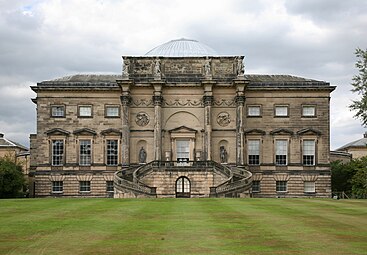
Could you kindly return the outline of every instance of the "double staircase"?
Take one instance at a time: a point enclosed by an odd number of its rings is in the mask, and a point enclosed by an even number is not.
[[[167,161],[153,161],[144,165],[132,166],[115,173],[114,179],[115,197],[158,197],[161,195],[157,193],[157,187],[151,187],[145,184],[142,180],[145,177],[156,174],[158,172],[162,172],[170,173],[176,171],[185,171],[201,173],[212,171],[214,175],[218,175],[222,181],[219,185],[209,188],[208,193],[203,195],[209,197],[238,197],[242,195],[249,194],[252,183],[252,174],[247,170],[237,167],[218,163],[214,161],[189,161],[185,162]]]

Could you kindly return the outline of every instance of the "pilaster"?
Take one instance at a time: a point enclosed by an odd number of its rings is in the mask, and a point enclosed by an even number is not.
[[[155,81],[151,83],[154,89],[154,90],[152,98],[154,106],[154,139],[153,143],[154,151],[154,159],[160,161],[162,158],[162,113],[161,115],[162,109],[163,100],[162,93],[162,88],[164,84],[164,82],[159,81]]]
[[[234,83],[236,87],[236,95],[235,99],[236,105],[236,163],[239,167],[240,166],[244,165],[244,116],[245,94],[245,89],[248,82],[247,80],[242,79],[238,79],[234,81]]]
[[[129,124],[130,115],[129,117],[130,111],[130,106],[131,102],[130,89],[132,82],[131,80],[116,80],[119,85],[121,89],[121,94],[120,98],[121,104],[121,133],[122,131],[121,140],[121,162],[123,166],[128,166],[130,163],[130,122]]]

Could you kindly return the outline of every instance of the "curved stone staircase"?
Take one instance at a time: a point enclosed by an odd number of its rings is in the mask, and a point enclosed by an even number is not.
[[[207,170],[212,171],[216,174],[220,175],[225,181],[214,187],[210,187],[210,192],[205,196],[214,197],[238,197],[249,193],[252,185],[252,174],[247,170],[237,167],[221,164],[214,161],[190,161],[183,164],[173,161],[151,161],[153,162],[138,166],[132,166],[126,169],[116,172],[114,177],[115,197],[119,198],[128,197],[158,197],[157,192],[157,187],[151,187],[147,185],[142,181],[143,177],[152,174],[157,171],[187,170],[192,171],[200,171]]]

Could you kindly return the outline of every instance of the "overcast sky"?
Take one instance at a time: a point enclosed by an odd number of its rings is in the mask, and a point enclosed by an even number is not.
[[[29,134],[36,132],[36,108],[30,99],[36,96],[29,87],[41,81],[78,73],[121,73],[121,55],[142,55],[154,47],[173,39],[184,38],[195,39],[211,47],[221,54],[245,55],[246,74],[287,74],[327,81],[339,87],[331,95],[331,148],[335,149],[351,141],[361,138],[365,130],[349,110],[348,105],[358,96],[350,92],[352,78],[357,72],[355,65],[356,59],[354,53],[356,47],[367,49],[367,1],[362,0],[180,0],[49,0],[0,0],[0,131],[8,138],[29,146]]]

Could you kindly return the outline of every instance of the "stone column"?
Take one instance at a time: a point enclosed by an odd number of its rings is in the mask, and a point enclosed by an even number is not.
[[[121,119],[122,123],[121,129],[122,133],[121,142],[121,162],[123,166],[128,166],[130,163],[130,137],[129,108],[131,101],[130,91],[130,87],[133,83],[134,82],[130,79],[126,78],[127,79],[120,80],[116,80],[121,89],[121,98],[120,96],[121,104]]]
[[[161,82],[155,82],[154,84],[153,82],[154,92],[153,98],[154,108],[154,139],[153,143],[154,149],[154,160],[156,160],[161,161],[162,157],[162,118],[161,114],[162,108],[163,99],[162,94],[162,89],[163,83]]]
[[[236,164],[240,166],[244,165],[244,112],[245,98],[244,94],[245,84],[245,80],[240,79],[242,80],[235,81],[236,89],[236,95],[235,99],[236,105]]]
[[[129,108],[131,100],[130,92],[126,91],[128,92],[123,92],[123,94],[121,97],[121,105],[122,131],[121,145],[122,161],[122,166],[126,166],[130,164],[130,134],[129,113]]]
[[[207,95],[203,97],[204,105],[204,156],[205,160],[212,160],[212,154],[211,156],[212,146],[212,138],[211,140],[212,129],[211,110],[213,102],[213,96],[209,96]]]
[[[244,109],[245,97],[243,96],[236,96],[235,100],[236,102],[236,164],[239,165],[243,165],[244,163],[244,113]]]
[[[212,160],[212,121],[211,112],[214,99],[213,96],[212,87],[216,83],[209,79],[207,79],[203,81],[202,82],[204,89],[203,104],[204,102],[204,149],[203,147],[204,153],[204,160]]]

